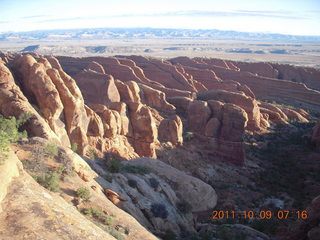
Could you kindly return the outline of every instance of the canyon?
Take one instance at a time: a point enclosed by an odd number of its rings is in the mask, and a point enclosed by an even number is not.
[[[320,182],[316,175],[320,167],[320,120],[320,70],[315,68],[263,62],[252,63],[201,57],[177,57],[166,60],[152,57],[116,55],[112,57],[94,56],[89,57],[47,56],[32,52],[20,53],[2,52],[0,66],[0,114],[5,118],[14,117],[18,120],[24,114],[29,115],[20,130],[25,130],[29,136],[12,145],[8,156],[0,166],[0,180],[4,183],[0,188],[1,220],[0,233],[1,239],[55,239],[63,237],[67,239],[167,239],[172,235],[172,239],[190,239],[191,235],[215,234],[216,239],[232,239],[240,233],[247,239],[270,239],[274,236],[284,239],[317,239],[319,215],[314,214],[318,209]],[[303,210],[296,207],[298,201],[305,209],[311,203],[311,217],[303,223],[288,222],[278,229],[269,232],[264,228],[255,228],[250,224],[242,222],[215,224],[210,221],[212,209],[253,209],[254,198],[261,210],[268,198],[286,202],[285,209]],[[281,162],[271,162],[273,152],[290,162],[284,163],[305,170],[298,180],[307,186],[308,195],[295,198],[297,190],[292,194],[282,190],[271,194],[267,180],[258,185],[260,178],[269,168],[273,171],[282,171],[287,165],[274,170]],[[75,174],[59,182],[61,190],[57,193],[51,192],[40,186],[30,175],[39,174],[36,166],[44,166],[46,173],[65,167],[66,161]],[[35,149],[45,149],[48,144],[57,145],[57,153],[54,157],[44,156],[35,158]],[[90,200],[81,200],[75,195],[79,187],[90,189]],[[94,208],[102,209],[100,214],[80,214]],[[303,224],[304,230],[294,232],[290,229],[295,224]],[[112,224],[101,224],[102,217],[113,220]],[[302,142],[289,142],[295,137]],[[30,168],[32,159],[38,163]],[[309,177],[308,173],[313,167],[314,171]],[[226,230],[229,238],[222,236]]]

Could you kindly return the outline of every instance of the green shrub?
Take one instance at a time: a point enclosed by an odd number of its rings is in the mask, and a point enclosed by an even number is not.
[[[143,175],[151,173],[151,169],[150,168],[145,166],[141,166],[137,165],[138,166],[132,165],[126,165],[124,166],[123,167],[123,171],[130,173],[136,174],[140,174]]]
[[[149,180],[150,184],[151,187],[155,189],[157,189],[159,185],[159,181],[158,180],[154,178],[150,178]]]
[[[186,214],[192,211],[192,205],[186,201],[185,200],[181,200],[183,201],[177,203],[177,207],[180,212],[184,214]]]
[[[137,181],[133,179],[129,179],[128,181],[128,185],[133,188],[136,188],[137,186]]]
[[[71,146],[71,150],[75,152],[77,152],[78,148],[78,144],[76,143],[72,143]]]
[[[92,159],[93,160],[97,159],[98,157],[97,153],[95,149],[89,149],[87,153],[88,158]]]
[[[74,176],[75,174],[74,170],[73,169],[73,163],[71,159],[66,156],[66,154],[62,153],[61,155],[60,153],[59,159],[62,165],[62,167],[60,167],[62,171],[61,174],[65,175]]]
[[[50,142],[46,144],[44,148],[44,153],[47,157],[52,158],[59,156],[58,155],[58,147],[56,143],[54,143]]]
[[[193,136],[194,138],[194,133],[189,131],[187,131],[186,133],[185,131],[183,138],[184,136],[184,141],[188,141],[192,140]]]
[[[114,221],[115,220],[111,217],[108,216],[103,219],[103,223],[106,225],[111,226],[115,223],[113,223]]]
[[[117,173],[121,171],[123,167],[123,166],[120,159],[116,158],[110,158],[112,159],[108,160],[107,165],[107,169],[111,172],[113,173]]]
[[[112,229],[109,230],[108,233],[118,240],[124,240],[125,238],[125,236],[123,234],[112,228]]]
[[[26,132],[20,132],[18,131],[19,127],[23,124],[22,119],[21,121],[17,121],[15,117],[3,118],[1,115],[0,120],[0,159],[4,159],[8,157],[7,153],[9,150],[9,144],[14,143],[19,140],[19,139],[27,136]]]
[[[105,216],[105,214],[101,209],[95,208],[91,208],[89,209],[84,209],[83,212],[85,215],[90,215],[97,218],[100,217]]]
[[[118,158],[111,158],[111,159],[107,161],[106,166],[107,170],[111,172],[112,173],[126,172],[136,174],[140,174],[142,175],[147,174],[151,172],[151,170],[150,168],[145,166],[141,166],[137,165],[138,166],[132,165],[123,165],[120,159]]]
[[[76,192],[77,197],[82,198],[80,199],[88,200],[90,197],[90,190],[84,187],[80,187],[82,188],[78,188]]]
[[[60,190],[59,183],[58,185],[59,175],[55,173],[50,172],[52,173],[43,174],[45,175],[35,177],[37,182],[44,187],[49,190],[55,192],[59,192]]]
[[[168,215],[168,212],[165,205],[161,203],[153,203],[151,206],[151,211],[155,217],[160,217],[158,218],[166,219]]]

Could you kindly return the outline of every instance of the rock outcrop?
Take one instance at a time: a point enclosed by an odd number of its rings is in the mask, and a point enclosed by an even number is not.
[[[69,145],[74,144],[78,146],[78,151],[84,155],[88,143],[86,133],[88,125],[88,121],[81,92],[73,79],[64,72],[61,67],[57,69],[52,67],[49,61],[44,58],[36,59],[29,55],[23,55],[21,56],[17,56],[14,62],[14,68],[20,77],[27,96],[28,96],[36,102],[50,127],[59,137],[62,143]],[[51,57],[51,60],[57,68],[59,66],[56,60]]]
[[[48,124],[33,107],[15,82],[11,72],[3,63],[0,63],[0,82],[1,86],[0,91],[0,112],[4,117],[14,116],[18,119],[21,115],[26,113],[30,114],[30,117],[26,124],[25,124],[29,134],[33,136],[37,136],[52,140],[58,142],[61,140],[51,128]],[[66,140],[66,141],[68,145],[68,140]]]
[[[117,205],[124,209],[141,222],[144,226],[157,231],[165,231],[170,230],[179,235],[186,227],[192,232],[195,228],[191,212],[195,214],[200,211],[207,211],[215,207],[217,200],[217,196],[214,189],[209,185],[166,164],[158,160],[147,158],[138,158],[127,162],[126,166],[139,166],[151,168],[152,173],[138,176],[129,173],[121,174],[116,174],[115,180],[107,191],[109,198],[112,198]],[[183,213],[177,208],[181,202],[188,204],[192,207],[191,211]],[[127,185],[131,181],[134,185]]]
[[[140,156],[149,157],[156,157],[155,148],[155,143],[158,138],[158,132],[153,115],[152,114],[148,107],[138,103],[129,103],[128,105],[130,114],[130,118],[133,131],[134,146],[135,150]]]
[[[198,230],[197,217],[209,212],[217,205],[217,195],[214,189],[203,181],[212,183],[216,173],[210,168],[215,165],[238,170],[244,168],[250,176],[261,166],[245,156],[244,148],[249,138],[253,141],[252,145],[259,148],[262,143],[254,137],[272,133],[278,124],[289,124],[295,121],[307,124],[312,114],[319,112],[320,93],[316,79],[318,70],[265,63],[245,63],[227,60],[180,57],[168,60],[131,56],[73,58],[67,57],[44,57],[38,54],[10,55],[1,54],[0,71],[0,114],[5,117],[14,116],[18,118],[26,112],[30,117],[22,128],[27,130],[29,137],[38,137],[16,147],[30,154],[28,147],[55,142],[58,146],[59,154],[48,162],[46,156],[42,159],[53,172],[58,172],[64,160],[71,163],[75,176],[60,184],[64,187],[61,194],[65,199],[40,187],[23,169],[20,162],[25,163],[27,154],[17,154],[20,160],[10,151],[10,161],[0,166],[0,201],[2,208],[0,215],[0,235],[6,240],[16,232],[16,238],[53,239],[61,238],[114,239],[91,222],[93,216],[84,217],[80,212],[93,206],[101,208],[103,213],[116,219],[115,227],[128,239],[157,239],[147,229],[161,237],[165,232],[172,231],[178,235],[186,229],[192,232]],[[234,238],[238,230],[251,238],[269,239],[263,234],[243,225],[227,225]],[[78,187],[87,187],[91,195],[90,201],[82,201],[74,195]],[[304,225],[311,240],[320,230],[309,222]],[[320,145],[319,122],[313,131],[312,140],[318,150]],[[71,151],[71,147],[79,153],[82,157]],[[35,225],[27,224],[32,219]],[[181,204],[188,209],[181,210]],[[317,156],[310,154],[307,159]],[[303,109],[314,110],[309,113]],[[156,160],[157,156],[163,161]]]
[[[8,158],[3,165],[0,166],[0,181],[5,184],[1,185],[1,196],[0,203],[3,209],[0,213],[1,226],[0,227],[1,239],[7,240],[28,238],[37,239],[57,239],[61,238],[68,239],[111,239],[116,239],[106,231],[96,225],[93,219],[86,218],[81,212],[89,206],[94,206],[110,216],[112,215],[114,223],[110,226],[117,231],[121,228],[125,230],[122,234],[128,239],[146,239],[155,240],[157,238],[143,227],[131,216],[117,207],[104,195],[103,190],[99,183],[95,181],[97,175],[83,159],[75,153],[69,149],[64,147],[58,147],[60,156],[64,156],[64,161],[68,162],[76,172],[78,176],[69,177],[67,183],[58,183],[66,185],[66,189],[62,188],[63,198],[57,193],[50,192],[38,184],[23,168],[21,162],[25,162],[25,154],[18,155],[21,160],[11,151]],[[74,194],[79,187],[83,187],[90,189],[93,185],[96,190],[90,190],[90,199],[85,204],[74,206],[75,201]],[[25,145],[21,151],[28,151],[28,147],[32,148],[33,144],[47,144],[46,140],[39,138],[34,138]],[[59,165],[63,164],[60,160],[54,163]],[[45,159],[41,159],[43,164],[48,164]],[[1,170],[7,169],[10,167],[10,172]],[[51,159],[51,164],[56,160]]]
[[[256,100],[249,97],[244,94],[234,93],[223,90],[211,90],[206,92],[200,93],[198,95],[198,99],[204,100],[206,101],[211,100],[215,100],[222,101],[226,103],[231,103],[236,105],[240,107],[245,110],[248,116],[248,128],[251,130],[256,130],[260,128],[260,112],[257,101]]]

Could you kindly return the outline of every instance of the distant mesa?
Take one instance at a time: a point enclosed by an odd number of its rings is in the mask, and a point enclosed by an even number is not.
[[[242,48],[240,49],[235,49],[227,50],[227,52],[234,53],[253,53],[253,51],[251,49],[247,48]]]
[[[153,50],[149,49],[145,49],[144,51],[145,53],[149,53],[153,52]]]
[[[257,54],[264,54],[266,53],[262,50],[257,50],[255,51],[249,48],[242,48],[240,49],[230,49],[225,51],[225,52],[230,53],[242,53]]]
[[[21,52],[30,52],[38,50],[40,47],[40,45],[32,45],[28,46],[21,50]]]
[[[289,52],[287,50],[283,49],[278,49],[274,50],[270,50],[269,52],[273,54],[289,54]]]
[[[266,53],[262,50],[258,50],[253,52],[256,54],[264,54]]]
[[[163,50],[167,51],[171,51],[184,50],[184,48],[178,47],[169,47],[167,48],[163,48]]]
[[[107,47],[105,46],[89,46],[85,47],[87,52],[94,53],[105,53],[107,49]]]

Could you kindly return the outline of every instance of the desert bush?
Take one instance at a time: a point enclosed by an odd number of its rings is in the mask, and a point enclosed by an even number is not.
[[[78,148],[78,144],[76,143],[72,143],[71,146],[71,150],[75,152],[77,152]]]
[[[53,158],[58,156],[58,147],[56,143],[50,142],[45,145],[43,150],[44,150],[45,157],[46,156],[50,158]]]
[[[118,158],[110,158],[112,159],[108,160],[106,166],[107,164],[107,168],[110,172],[114,173],[117,173],[121,171],[123,167],[123,166],[120,159]]]
[[[130,173],[137,174],[146,175],[144,174],[148,174],[152,171],[151,170],[150,168],[146,166],[142,166],[138,165],[137,166],[133,165],[127,165],[123,166],[123,171]]]
[[[59,157],[59,159],[62,165],[62,170],[63,170],[61,174],[66,175],[72,176],[76,174],[75,173],[73,169],[73,165],[72,160],[67,157],[65,153],[61,153]]]
[[[89,158],[93,160],[97,159],[98,157],[96,150],[91,148],[91,150],[90,148],[86,154],[88,157]]]
[[[163,219],[166,219],[168,215],[168,212],[165,205],[161,203],[153,203],[151,206],[151,211],[155,217],[159,217]]]
[[[133,188],[136,188],[137,186],[137,181],[133,179],[128,179],[128,185]]]
[[[151,187],[155,189],[157,189],[159,185],[159,181],[158,180],[154,178],[150,178],[149,180],[150,184]]]
[[[192,140],[192,139],[194,136],[193,132],[187,131],[186,131],[183,136],[184,140],[184,141],[188,141]]]
[[[88,200],[90,197],[90,190],[84,187],[80,187],[82,188],[78,188],[76,192],[77,197],[78,197],[84,200]]]
[[[8,158],[7,153],[9,150],[9,144],[17,142],[19,139],[27,136],[26,132],[19,132],[19,127],[24,123],[23,121],[25,120],[18,120],[17,121],[15,117],[4,118],[0,115],[0,160],[3,159]]]
[[[106,225],[111,226],[114,224],[114,219],[111,217],[108,216],[103,219],[103,223]]]
[[[60,190],[59,183],[58,185],[59,175],[53,172],[51,172],[46,174],[45,174],[41,176],[36,176],[35,178],[38,183],[47,189],[54,192],[59,192]]]
[[[109,228],[108,233],[118,240],[124,240],[126,237],[121,233],[113,228],[111,229],[110,230]]]
[[[142,175],[147,174],[151,172],[151,170],[149,167],[136,165],[123,165],[120,159],[118,158],[111,158],[111,159],[107,161],[106,166],[107,170],[111,172],[112,173],[126,172],[136,174],[140,174]]]
[[[101,209],[93,207],[94,208],[84,209],[83,208],[82,213],[89,216],[93,217],[96,222],[97,225],[107,232],[113,236],[117,239],[125,239],[124,234],[114,228],[115,225],[113,216],[110,216],[103,212]]]
[[[180,212],[184,214],[186,214],[192,211],[192,205],[186,201],[184,200],[181,201],[177,203],[177,207]]]
[[[92,217],[96,217],[96,218],[104,216],[105,214],[101,209],[97,208],[91,208],[87,209],[84,209],[83,212],[85,215],[91,215]]]

